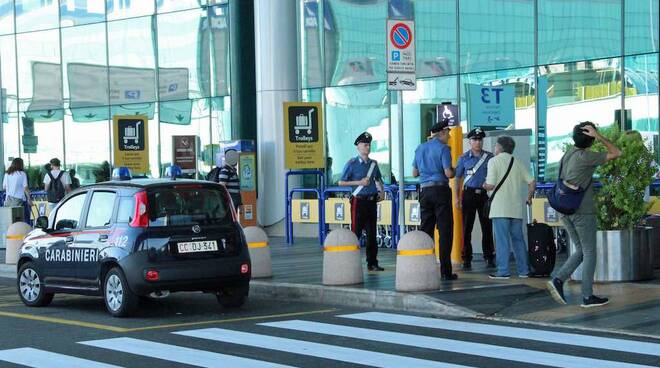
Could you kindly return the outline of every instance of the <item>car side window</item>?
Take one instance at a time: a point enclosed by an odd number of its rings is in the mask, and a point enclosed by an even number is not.
[[[119,203],[116,223],[129,223],[132,219],[133,214],[134,216],[135,203],[135,199],[132,197],[121,197]]]
[[[84,205],[87,192],[83,192],[70,198],[59,207],[57,211],[54,223],[54,230],[66,230],[78,228]]]
[[[96,227],[104,227],[111,224],[116,194],[112,192],[95,191],[92,195],[92,199],[91,199],[85,227],[89,228]]]

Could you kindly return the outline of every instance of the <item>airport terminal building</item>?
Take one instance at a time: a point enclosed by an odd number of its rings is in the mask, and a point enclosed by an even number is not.
[[[337,181],[346,161],[355,155],[354,138],[365,130],[373,135],[372,157],[379,161],[384,178],[412,180],[412,160],[415,147],[425,139],[438,105],[446,102],[457,106],[463,131],[479,126],[489,129],[514,129],[529,137],[530,169],[540,183],[556,177],[557,163],[574,124],[588,119],[603,128],[615,124],[638,131],[659,158],[660,0],[99,0],[0,0],[0,127],[2,170],[13,157],[22,157],[28,166],[38,171],[50,158],[59,157],[67,168],[76,168],[83,184],[94,182],[104,161],[114,166],[113,118],[117,116],[146,115],[147,126],[130,136],[141,134],[148,145],[148,177],[160,177],[172,161],[173,135],[197,136],[197,170],[203,175],[213,167],[220,142],[241,139],[256,141],[260,224],[269,226],[284,219],[284,130],[282,106],[285,101],[321,102],[325,129],[325,174],[330,185]],[[404,132],[398,131],[398,96],[387,89],[386,19],[415,20],[416,89],[402,93]],[[474,86],[501,89],[503,113],[496,119],[482,120],[477,108],[480,97]],[[403,174],[396,169],[401,154],[406,165]],[[404,134],[403,147],[397,143]]]

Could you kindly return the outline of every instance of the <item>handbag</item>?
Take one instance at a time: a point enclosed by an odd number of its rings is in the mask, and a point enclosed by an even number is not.
[[[487,217],[489,217],[491,206],[495,195],[500,188],[501,186],[508,176],[510,172],[513,165],[514,159],[512,156],[509,165],[505,174],[496,187],[493,192],[489,197],[484,206],[484,210],[486,218]]]
[[[587,189],[592,185],[593,178],[584,189],[579,188],[575,189],[568,187],[561,178],[563,164],[564,158],[561,159],[558,177],[556,182],[550,189],[547,197],[550,206],[558,212],[565,215],[571,215],[575,213],[580,206]],[[575,150],[565,159],[567,160],[578,150]]]

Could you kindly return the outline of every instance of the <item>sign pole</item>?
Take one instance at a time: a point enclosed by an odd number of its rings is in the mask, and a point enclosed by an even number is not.
[[[398,180],[399,186],[399,228],[399,237],[402,237],[405,233],[405,186],[404,181],[405,177],[404,172],[404,155],[403,114],[403,93],[400,89],[397,93],[398,117],[398,139],[399,153],[398,168],[399,176]]]

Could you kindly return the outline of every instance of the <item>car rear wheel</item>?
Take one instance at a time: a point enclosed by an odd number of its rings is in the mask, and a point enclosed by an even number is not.
[[[33,262],[26,262],[19,270],[17,280],[17,286],[19,295],[22,302],[26,305],[32,307],[40,307],[49,305],[54,297],[54,293],[46,293],[41,277],[35,268]]]
[[[238,291],[233,289],[224,289],[216,294],[216,297],[220,305],[225,308],[238,308],[245,304],[247,297],[244,293]]]
[[[103,291],[105,304],[108,311],[113,317],[127,317],[135,311],[138,299],[136,295],[129,288],[125,277],[121,269],[117,267],[115,267],[106,274]]]

